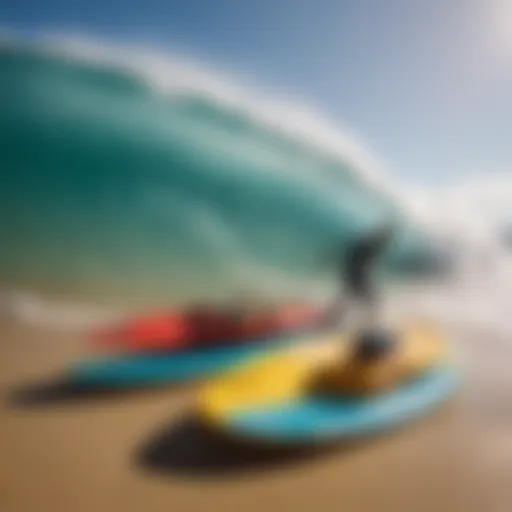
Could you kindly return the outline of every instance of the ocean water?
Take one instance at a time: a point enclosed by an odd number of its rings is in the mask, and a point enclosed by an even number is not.
[[[398,194],[398,189],[373,170],[373,160],[357,141],[310,112],[250,94],[180,60],[97,45],[9,40],[0,45],[0,282],[5,302],[30,313],[40,311],[35,296],[121,309],[138,309],[209,299],[222,299],[242,294],[256,294],[268,298],[321,294],[333,286],[334,273],[321,263],[336,248],[343,248],[352,238],[392,217],[397,223],[398,239],[386,262],[385,275],[390,281],[420,276],[435,258],[431,237]]]

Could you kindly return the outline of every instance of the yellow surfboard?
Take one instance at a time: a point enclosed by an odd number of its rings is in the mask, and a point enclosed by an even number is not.
[[[296,349],[254,360],[222,377],[208,383],[201,389],[198,399],[198,410],[201,417],[214,427],[237,435],[284,442],[352,435],[386,428],[412,417],[442,401],[455,390],[456,379],[448,357],[448,345],[441,331],[432,324],[417,322],[403,326],[398,332],[399,346],[391,359],[363,368],[353,364],[354,334],[331,334],[315,339],[309,344]],[[318,392],[319,380],[331,388],[333,383],[338,390],[333,394]]]

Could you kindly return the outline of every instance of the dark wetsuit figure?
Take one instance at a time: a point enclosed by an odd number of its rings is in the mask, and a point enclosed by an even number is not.
[[[373,288],[372,277],[372,271],[378,259],[387,248],[392,238],[393,232],[390,228],[385,227],[355,243],[349,248],[341,265],[342,276],[347,286],[349,294],[356,299],[371,302],[375,301],[375,292]]]
[[[355,358],[362,362],[370,363],[385,356],[396,347],[395,336],[391,333],[376,327],[376,321],[374,317],[377,313],[378,308],[376,291],[374,287],[372,272],[378,260],[388,248],[393,236],[393,231],[390,226],[385,226],[352,245],[345,256],[344,264],[341,268],[342,276],[346,283],[350,296],[360,302],[360,306],[367,306],[370,317],[366,317],[365,324],[375,324],[373,325],[365,325],[359,335]]]

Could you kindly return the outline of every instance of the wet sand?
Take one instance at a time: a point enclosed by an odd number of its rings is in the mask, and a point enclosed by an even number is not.
[[[269,454],[230,446],[202,431],[188,416],[193,387],[140,392],[83,394],[61,387],[32,389],[30,383],[57,377],[64,366],[84,355],[83,340],[66,335],[2,324],[0,342],[0,510],[4,512],[191,511],[216,510],[229,512],[239,510],[349,511],[464,512],[478,511],[505,512],[512,510],[512,490],[510,482],[512,471],[512,402],[511,341],[486,332],[455,333],[465,373],[465,386],[458,398],[427,419],[384,437],[353,446],[337,446],[325,451]]]

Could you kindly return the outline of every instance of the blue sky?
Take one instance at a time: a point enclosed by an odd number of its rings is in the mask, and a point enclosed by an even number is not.
[[[4,0],[0,12],[0,25],[17,29],[57,29],[132,40],[152,41],[170,50],[183,49],[203,61],[243,75],[249,74],[259,82],[283,92],[289,91],[355,131],[392,170],[415,181],[434,182],[463,177],[467,173],[512,172],[512,4],[504,0],[185,0],[85,0]]]

